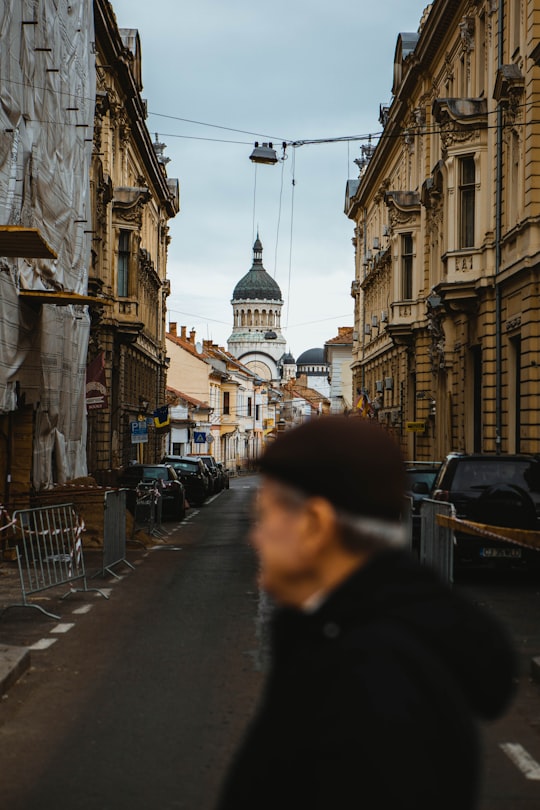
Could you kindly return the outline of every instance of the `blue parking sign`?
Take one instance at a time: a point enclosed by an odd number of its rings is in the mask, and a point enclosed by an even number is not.
[[[136,421],[130,421],[131,437],[131,443],[139,444],[148,442],[148,431],[147,424],[146,420],[140,420]]]

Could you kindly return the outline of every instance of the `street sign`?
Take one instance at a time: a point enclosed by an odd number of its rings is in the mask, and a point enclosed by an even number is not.
[[[147,424],[146,420],[140,420],[138,421],[130,421],[131,439],[131,443],[136,444],[148,443],[148,431]]]
[[[195,431],[194,432],[194,440],[195,444],[206,443],[207,437],[205,432]]]
[[[425,425],[426,425],[425,421],[410,421],[406,423],[406,430],[410,432],[414,432],[421,433],[425,432]]]

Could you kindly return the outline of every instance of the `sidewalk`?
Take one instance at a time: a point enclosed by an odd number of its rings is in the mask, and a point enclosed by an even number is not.
[[[53,626],[55,621],[42,613],[29,607],[22,607],[22,594],[17,561],[8,561],[0,559],[0,696],[6,693],[11,687],[31,666],[31,646],[43,633],[43,628]],[[66,614],[67,601],[61,599],[69,590],[69,585],[63,584],[31,596],[27,598],[27,603],[41,606],[50,612],[59,615]],[[93,587],[89,580],[93,573],[101,570],[102,550],[84,549],[84,556],[88,587]]]

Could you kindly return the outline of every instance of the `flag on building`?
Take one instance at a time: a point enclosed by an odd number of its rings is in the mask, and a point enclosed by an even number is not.
[[[105,364],[105,357],[103,351],[87,366],[86,375],[86,399],[87,411],[102,409],[108,408],[108,398],[106,385]]]
[[[156,428],[162,428],[167,426],[170,424],[169,405],[165,405],[158,408],[153,411],[154,424]]]
[[[368,397],[364,392],[358,398],[355,405],[355,409],[357,414],[364,418],[370,418],[373,414],[373,409]]]

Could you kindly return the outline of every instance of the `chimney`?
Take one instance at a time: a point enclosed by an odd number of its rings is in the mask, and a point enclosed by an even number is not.
[[[181,326],[181,338],[185,340],[187,339],[186,331],[187,327],[185,326]]]
[[[169,332],[172,336],[176,337],[177,335],[177,323],[175,322],[170,322],[169,327]]]
[[[192,328],[189,335],[189,340],[194,346],[195,344],[196,330]]]

